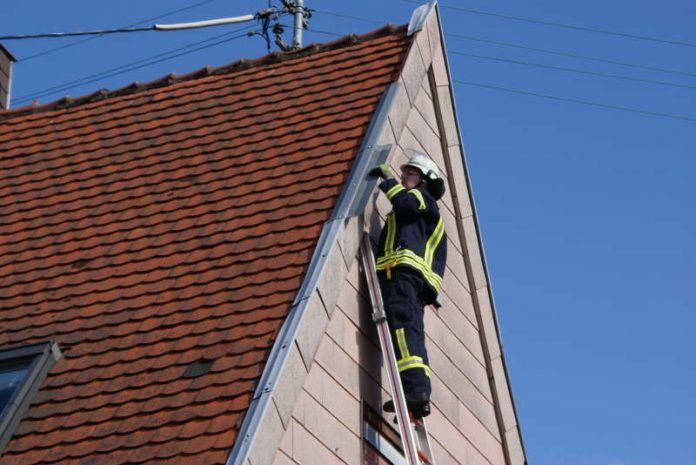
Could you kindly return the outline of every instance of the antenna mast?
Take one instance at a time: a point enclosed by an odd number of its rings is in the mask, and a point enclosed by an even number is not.
[[[293,39],[291,45],[289,45],[283,42],[280,36],[282,33],[282,26],[278,25],[277,30],[273,29],[276,35],[276,43],[282,50],[286,51],[298,49],[302,47],[302,39],[303,29],[307,28],[308,24],[308,19],[311,15],[310,11],[304,7],[304,0],[281,0],[286,9],[286,11],[293,15],[294,19],[293,32]]]
[[[305,12],[303,0],[296,0],[294,4],[294,30],[292,47],[295,49],[302,48],[302,39],[303,29],[305,26],[305,21],[304,16]]]

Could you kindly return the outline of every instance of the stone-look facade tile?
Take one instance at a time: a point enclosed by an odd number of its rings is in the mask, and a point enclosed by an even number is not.
[[[396,136],[391,121],[388,116],[388,123],[385,128],[378,136],[376,145],[392,145],[392,147],[396,147]]]
[[[292,457],[293,453],[293,433],[295,425],[295,420],[291,418],[291,419],[286,427],[281,440],[279,447],[278,453],[275,458],[274,463],[279,459],[279,456],[284,456],[288,458]]]
[[[472,200],[469,191],[468,183],[464,168],[464,157],[458,145],[447,147],[453,175],[449,179],[450,184],[449,189],[452,193],[454,200],[457,205],[462,218],[466,218],[473,215]]]
[[[354,326],[359,327],[368,319],[361,315],[362,312],[369,316],[371,312],[371,307],[369,303],[369,298],[359,292],[356,286],[363,286],[362,279],[361,266],[356,258],[348,274],[349,278],[343,283],[337,304],[337,310],[339,310],[351,321]],[[365,330],[369,328],[361,328]]]
[[[358,368],[356,364],[331,338],[325,337],[320,344],[315,360],[335,379],[347,390],[351,392],[360,392],[360,388],[358,376]]]
[[[441,174],[447,175],[447,168],[442,153],[442,146],[440,142],[440,138],[430,125],[434,125],[438,122],[433,119],[431,124],[425,119],[427,115],[425,116],[419,111],[415,109],[410,112],[406,125],[419,145],[430,157],[436,164]],[[403,147],[408,149],[408,146]]]
[[[428,314],[425,321],[427,333],[430,341],[438,347],[460,371],[466,375],[486,396],[487,398],[491,399],[489,384],[485,364],[480,361],[466,345],[463,345],[461,340],[438,318],[432,317]],[[480,340],[476,344],[480,347]]]
[[[413,47],[417,47],[419,52],[425,68],[429,68],[430,64],[432,60],[432,49],[430,44],[428,32],[425,27],[415,35],[416,36]]]
[[[306,429],[302,425],[298,424],[295,428],[295,432],[293,436],[293,445],[294,453],[292,457],[298,465],[314,465],[318,464],[325,465],[344,465],[344,462],[340,460],[338,456],[333,453],[328,449],[314,436]]]
[[[356,290],[360,289],[362,280],[363,280],[362,271],[360,260],[356,259],[353,262],[346,275],[346,282],[342,284],[341,291],[338,302],[342,304],[341,308],[345,311],[347,306],[347,302],[353,302],[352,292],[359,292]],[[362,241],[363,234],[365,233],[364,230],[359,232],[360,237],[360,241]],[[345,293],[352,296],[349,300],[346,300],[347,297]],[[350,286],[346,286],[347,282]]]
[[[437,375],[436,373],[431,373],[432,392],[431,396],[431,400],[433,408],[438,410],[439,414],[447,418],[452,424],[457,425],[460,423],[459,410],[459,400],[453,392],[442,381]]]
[[[433,59],[431,63],[431,67],[435,83],[438,88],[445,88],[449,86],[449,77],[446,64],[444,57],[441,52],[442,46],[439,40],[436,46],[438,50],[433,56]]]
[[[438,348],[431,345],[428,349],[428,353],[432,372],[442,380],[443,384],[447,385],[457,397],[478,419],[488,430],[492,432],[497,431],[497,421],[493,405],[490,399],[475,386],[470,379],[458,370],[454,365]]]
[[[283,425],[287,426],[294,407],[294,403],[305,381],[307,374],[307,370],[297,347],[293,344],[277,385],[273,394],[273,400]]]
[[[451,455],[449,448],[446,448],[434,439],[431,439],[431,444],[434,456],[438,465],[461,465],[464,463],[458,460]]]
[[[438,22],[438,19],[436,15],[431,15],[428,19],[423,29],[423,31],[427,32],[429,44],[431,48],[431,55],[434,59],[437,57],[442,56],[441,45],[441,39],[440,30]]]
[[[425,148],[415,136],[409,127],[405,125],[401,135],[398,142],[399,143],[399,147],[403,150],[410,148],[417,149],[417,150],[426,151]],[[400,150],[398,156],[397,155],[398,160],[395,164],[397,167],[407,161],[406,155]]]
[[[334,417],[357,436],[361,435],[360,406],[360,400],[356,397],[359,393],[352,393],[347,391],[334,380],[322,367],[315,365],[309,375],[306,382],[305,387],[306,392],[318,402],[324,406]]]
[[[315,292],[310,299],[306,311],[304,318],[298,330],[296,342],[306,369],[308,371],[325,330],[328,323],[328,318],[326,310],[317,292]]]
[[[480,289],[485,286],[487,286],[487,279],[483,261],[482,252],[479,243],[478,231],[473,217],[467,217],[462,220],[464,234],[464,238],[468,252],[468,256],[470,265],[470,271],[474,281],[475,289]]]
[[[483,426],[462,403],[459,406],[459,414],[462,422],[458,425],[458,429],[467,437],[474,447],[492,463],[497,463],[504,464],[505,458],[501,437],[498,429],[491,431]]]
[[[441,113],[443,126],[441,129],[441,135],[443,135],[443,141],[445,146],[449,146],[459,144],[459,134],[457,129],[456,116],[455,114],[450,90],[448,86],[437,86],[435,98],[437,107]]]
[[[299,465],[281,450],[279,450],[274,459],[273,464],[274,465]]]
[[[394,84],[397,88],[388,117],[394,137],[397,141],[401,136],[401,134],[405,126],[407,118],[411,109],[411,104],[403,82],[401,79]]]
[[[416,98],[415,107],[429,128],[435,135],[438,139],[438,146],[440,146],[439,135],[439,129],[435,110],[435,106],[431,95],[431,91],[427,75]],[[439,150],[441,153],[441,148]]]
[[[458,264],[451,267],[455,268],[464,267],[463,259],[461,261],[461,256],[463,253],[463,249],[460,237],[459,224],[452,209],[446,205],[440,205],[440,212],[444,222],[445,228],[449,242],[448,245],[448,255],[453,255],[455,254],[459,256]],[[450,196],[446,194],[445,198],[450,198]],[[466,276],[466,271],[463,275]]]
[[[434,110],[434,103],[432,103],[432,90],[429,79],[425,81],[424,82],[422,86],[421,92],[424,92],[430,100]]]
[[[461,314],[474,328],[478,330],[478,321],[472,299],[470,294],[462,285],[455,289],[451,289],[446,286],[440,294],[444,304],[439,311],[440,313],[447,312],[451,317],[458,321],[459,317],[455,314]]]
[[[477,298],[481,319],[482,331],[484,336],[484,340],[489,354],[489,358],[493,360],[500,357],[502,352],[494,317],[493,310],[491,303],[488,286],[475,291]]]
[[[330,316],[334,309],[337,301],[341,286],[335,283],[342,283],[347,271],[341,252],[340,248],[336,242],[331,249],[325,266],[321,274],[318,284],[317,289],[320,295],[325,308]]]
[[[448,295],[455,304],[459,306],[460,304],[459,300],[463,295],[470,294],[469,285],[466,279],[466,276],[462,277],[466,281],[461,281],[459,276],[457,276],[452,273],[445,273],[443,277],[443,292]],[[448,261],[451,259],[448,256]]]
[[[257,438],[263,438],[263,441],[255,441],[251,448],[248,461],[252,465],[266,465],[272,462],[284,433],[284,428],[279,414],[272,402],[266,411],[257,434]]]
[[[498,405],[500,411],[501,411],[503,423],[503,430],[508,431],[518,427],[510,393],[508,381],[504,367],[502,358],[498,357],[491,362],[494,378],[495,386],[497,391]]]
[[[521,434],[518,428],[516,427],[511,430],[505,433],[507,441],[507,445],[509,453],[510,459],[510,465],[526,465],[525,453],[521,441]]]
[[[359,463],[361,448],[360,435],[355,434],[338,420],[323,406],[305,392],[303,392],[297,403],[294,416],[298,424],[310,431],[326,448],[334,453],[344,462],[348,464]]]
[[[451,191],[449,185],[452,174],[448,172],[446,176],[444,176],[446,190],[445,194],[442,198],[439,203],[441,209],[445,208],[449,211],[456,217],[457,216],[453,214],[456,212],[454,200],[453,196],[454,192]],[[457,232],[458,228],[451,230],[455,233]],[[448,171],[451,167],[447,166]]]
[[[362,239],[362,232],[363,226],[362,217],[354,217],[345,220],[343,230],[338,239],[346,270],[350,270],[357,256],[360,243]]]
[[[485,364],[485,359],[480,335],[475,323],[470,320],[457,308],[446,300],[443,306],[437,310],[437,317],[441,319],[444,325],[448,327],[452,332],[479,361],[480,363]],[[471,310],[471,314],[473,314],[473,305],[470,301],[470,297],[467,296],[468,301],[468,306]],[[426,330],[430,319],[426,316]]]
[[[362,351],[372,348],[379,349],[358,328],[349,317],[342,312],[336,312],[329,325],[327,332],[335,342],[356,364],[360,363],[362,356]]]
[[[412,48],[406,59],[401,75],[401,81],[404,85],[410,101],[413,105],[421,85],[427,73],[427,68],[420,54],[417,49]]]
[[[456,277],[459,282],[468,287],[470,286],[469,282],[469,278],[464,261],[462,257],[461,242],[458,240],[459,236],[457,230],[446,229],[448,237],[448,252],[447,269],[444,273],[449,273]],[[451,218],[450,214],[443,214],[443,220],[447,229],[447,223],[446,218]]]
[[[468,439],[452,423],[442,416],[439,411],[434,411],[427,419],[427,427],[433,441],[437,443],[447,451],[448,455],[455,459],[455,464],[460,465],[469,465],[469,459],[471,451],[475,451]],[[447,456],[435,455],[438,452],[434,452],[436,463],[441,464],[441,457],[444,461]]]

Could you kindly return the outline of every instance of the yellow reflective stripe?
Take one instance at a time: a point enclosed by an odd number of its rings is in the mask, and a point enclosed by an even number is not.
[[[393,254],[396,234],[396,215],[392,210],[387,216],[387,231],[385,243],[385,255]]]
[[[415,369],[419,368],[424,369],[426,376],[430,377],[430,369],[426,364],[422,363],[422,359],[419,357],[410,357],[412,358],[416,358],[421,360],[416,360],[416,359],[408,361],[408,363],[403,363],[399,362],[399,372],[403,372],[410,369]]]
[[[399,367],[403,366],[408,365],[414,362],[417,363],[422,363],[423,361],[422,357],[417,356],[413,355],[415,356],[410,356],[402,358],[403,359],[398,360],[398,365]]]
[[[405,336],[405,332],[404,328],[400,328],[395,331],[396,338],[402,358],[409,358],[410,354],[406,340]]]
[[[398,193],[406,189],[405,188],[404,186],[400,184],[396,184],[396,185],[389,189],[386,193],[387,198],[390,200]]]
[[[424,260],[428,268],[432,268],[432,265],[434,257],[434,253],[438,246],[441,240],[444,235],[444,223],[442,217],[440,217],[436,226],[431,235],[428,239],[426,243],[424,255]]]
[[[384,256],[377,259],[376,266],[377,270],[384,270],[399,265],[407,265],[421,272],[430,285],[438,292],[442,289],[442,278],[434,272],[427,264],[424,259],[415,254],[413,251],[406,249],[401,249],[397,251]]]
[[[423,210],[426,209],[426,205],[423,197],[421,192],[416,189],[412,189],[408,191],[408,193],[412,194],[418,199],[419,203],[419,210]]]

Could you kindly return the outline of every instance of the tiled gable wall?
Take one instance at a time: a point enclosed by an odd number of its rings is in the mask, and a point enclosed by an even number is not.
[[[430,20],[427,32],[423,31],[410,53],[387,126],[379,142],[397,145],[390,162],[396,170],[405,159],[400,150],[411,147],[423,149],[432,156],[449,182],[448,192],[440,203],[448,234],[449,257],[443,290],[444,306],[438,310],[426,308],[426,334],[432,370],[434,412],[428,419],[437,464],[506,464],[504,441],[495,404],[498,400],[489,381],[487,366],[491,356],[500,358],[499,346],[492,317],[482,260],[464,257],[480,254],[458,139],[452,138],[454,116],[451,106],[441,100],[449,97],[447,85],[436,22]],[[274,461],[274,465],[345,464],[362,464],[361,402],[366,401],[376,410],[388,397],[385,375],[379,364],[380,354],[357,258],[353,259],[344,281],[336,305],[298,398]],[[376,195],[376,202],[364,222],[371,226],[374,237],[390,206],[383,195]],[[481,336],[483,325],[495,336],[494,341]],[[354,227],[343,232],[343,238],[361,233]],[[519,455],[512,463],[523,463],[523,455]],[[480,310],[482,298],[487,308]]]

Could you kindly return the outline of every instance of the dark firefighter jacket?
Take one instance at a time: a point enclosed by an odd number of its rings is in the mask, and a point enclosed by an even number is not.
[[[406,266],[419,272],[427,283],[424,301],[428,304],[434,302],[441,289],[445,266],[447,242],[443,220],[435,200],[424,187],[408,190],[395,179],[386,179],[380,183],[379,187],[386,195],[394,208],[387,216],[386,224],[381,232],[378,248],[377,268],[391,274],[391,267]]]

